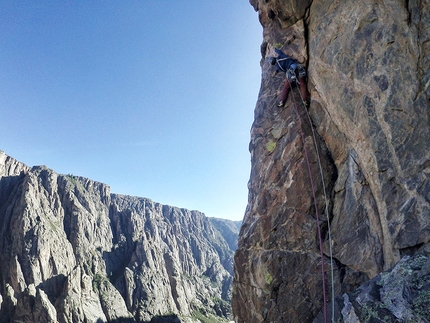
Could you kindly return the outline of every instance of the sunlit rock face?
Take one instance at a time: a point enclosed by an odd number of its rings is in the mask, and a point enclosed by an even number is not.
[[[199,317],[208,317],[221,322],[231,317],[231,287],[233,268],[233,252],[222,235],[202,213],[155,203],[149,199],[113,194],[107,185],[84,178],[71,175],[61,175],[44,166],[31,168],[0,152],[0,321],[33,323],[54,322],[66,323],[95,322],[196,322]]]
[[[430,1],[308,1],[250,0],[263,26],[262,59],[262,81],[251,132],[250,150],[252,166],[249,184],[249,200],[235,257],[235,275],[233,291],[233,311],[236,322],[312,322],[324,308],[330,309],[332,278],[333,273],[334,295],[339,297],[394,266],[404,255],[411,255],[423,250],[430,239],[430,122],[429,118],[430,78]],[[275,67],[270,65],[267,58],[274,55],[274,48],[279,48],[302,63],[308,70],[308,87],[311,99],[308,115],[296,87],[290,94],[284,109],[276,106],[286,75],[275,74]],[[331,241],[333,262],[329,260]],[[325,301],[323,290],[323,276],[325,284]],[[332,240],[328,236],[328,221]]]

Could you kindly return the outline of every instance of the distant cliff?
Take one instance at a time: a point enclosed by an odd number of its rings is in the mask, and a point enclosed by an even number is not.
[[[261,54],[262,81],[251,132],[250,150],[252,167],[249,185],[249,201],[240,234],[235,260],[235,276],[233,291],[233,309],[236,322],[311,322],[319,315],[318,322],[323,322],[322,311],[330,319],[332,282],[336,299],[336,322],[367,322],[370,317],[402,322],[407,318],[424,323],[419,313],[403,315],[385,303],[388,313],[374,309],[373,317],[363,309],[364,300],[351,293],[364,283],[390,269],[405,256],[426,256],[429,249],[430,231],[430,2],[426,0],[355,1],[313,0],[300,1],[251,0],[263,27]],[[275,74],[275,67],[268,62],[276,47],[302,62],[308,72],[308,87],[311,97],[308,117],[297,88],[291,93],[284,109],[275,106],[286,77],[281,73]],[[426,290],[415,287],[415,296],[424,295]],[[430,311],[430,303],[424,301],[422,311]],[[420,270],[429,270],[421,258]],[[379,288],[385,280],[378,277]],[[332,246],[333,262],[329,259]],[[410,303],[414,297],[406,297]],[[331,236],[329,240],[329,220]]]
[[[221,234],[224,238],[228,244],[230,248],[234,251],[237,249],[237,243],[239,231],[242,223],[242,221],[233,221],[224,219],[214,218],[209,218],[210,221],[213,225]]]
[[[231,288],[233,265],[233,251],[221,234],[202,213],[159,204],[145,198],[111,194],[107,185],[72,175],[61,175],[44,166],[29,167],[0,152],[0,322],[50,322],[68,323],[89,322],[225,322],[231,315]]]

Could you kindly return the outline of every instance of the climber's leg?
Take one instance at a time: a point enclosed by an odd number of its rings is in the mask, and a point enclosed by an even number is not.
[[[289,92],[291,88],[291,84],[287,77],[283,89],[280,96],[280,102],[278,103],[278,107],[283,107],[285,103],[288,96]]]
[[[305,77],[299,79],[300,85],[300,90],[302,98],[304,102],[308,102],[309,98],[308,92],[307,90],[307,86],[306,82]]]

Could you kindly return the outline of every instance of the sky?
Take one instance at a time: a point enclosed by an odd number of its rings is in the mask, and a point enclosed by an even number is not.
[[[160,203],[203,212],[207,216],[241,221],[246,208],[250,170],[249,135],[261,79],[260,50],[262,31],[257,14],[247,0],[82,0],[78,1],[64,0],[1,0],[0,6],[0,150],[29,166],[45,165],[58,173],[81,176],[110,185],[112,193],[145,197]]]

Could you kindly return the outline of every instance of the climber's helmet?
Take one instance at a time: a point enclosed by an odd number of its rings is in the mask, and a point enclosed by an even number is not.
[[[269,61],[271,65],[275,65],[276,63],[276,58],[275,57],[271,57],[270,56]]]

